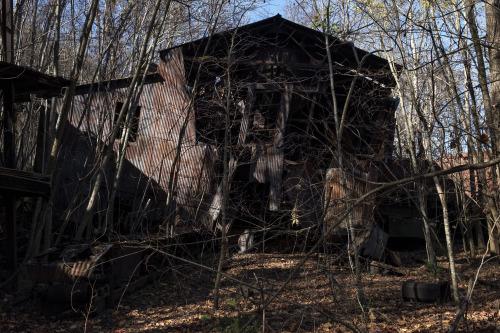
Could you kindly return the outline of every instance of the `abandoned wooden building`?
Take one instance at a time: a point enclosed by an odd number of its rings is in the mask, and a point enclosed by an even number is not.
[[[111,143],[109,138],[128,91],[130,79],[114,80],[78,87],[70,118],[71,127],[83,138],[114,145],[117,152],[121,147],[130,170],[124,172],[115,201],[119,211],[115,218],[142,216],[146,220],[156,220],[178,231],[195,228],[213,231],[220,216],[224,187],[228,190],[227,221],[246,228],[258,225],[271,227],[283,222],[305,227],[317,224],[325,213],[325,196],[332,199],[326,210],[326,218],[332,222],[345,208],[346,201],[340,181],[338,167],[341,154],[351,192],[350,199],[354,199],[374,187],[370,182],[378,179],[377,165],[384,159],[391,157],[394,132],[394,113],[398,102],[390,96],[394,81],[388,62],[382,58],[332,36],[327,36],[331,59],[329,63],[325,34],[284,19],[280,15],[161,51],[157,69],[146,74],[141,92],[129,110],[125,127],[128,134]],[[360,226],[372,219],[373,198],[354,208],[355,219]],[[78,144],[66,152],[74,162],[83,161],[88,152],[80,149],[85,144]],[[68,185],[64,192],[64,207],[76,196],[75,185]],[[64,167],[63,178],[70,184],[76,184],[75,169]],[[342,133],[341,152],[337,149],[335,109]],[[111,185],[105,184],[101,195],[102,205],[107,205]],[[71,220],[77,222],[85,207],[75,207]],[[123,232],[138,231],[130,226],[123,227]],[[97,208],[95,221],[99,221],[102,212]],[[80,197],[85,198],[91,189],[86,189]],[[145,183],[137,187],[139,179]]]
[[[5,226],[0,227],[4,232],[4,238],[2,242],[5,246],[6,265],[11,268],[17,266],[17,253],[18,223],[17,215],[18,199],[26,197],[49,197],[51,193],[50,177],[43,173],[41,150],[37,149],[43,140],[43,132],[34,130],[29,140],[20,140],[21,144],[18,143],[18,132],[33,130],[27,126],[19,127],[20,119],[28,117],[22,108],[16,108],[16,104],[30,101],[32,96],[43,98],[47,98],[58,95],[64,87],[69,86],[69,81],[59,77],[54,77],[20,66],[8,62],[0,61],[0,84],[2,108],[0,123],[2,123],[2,129],[0,157],[0,198],[4,214],[0,214],[0,221],[5,222]]]

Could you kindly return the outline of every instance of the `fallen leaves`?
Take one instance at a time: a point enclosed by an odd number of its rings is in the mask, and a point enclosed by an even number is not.
[[[240,325],[240,319],[257,313],[254,329],[262,328],[262,312],[257,311],[262,303],[260,291],[255,291],[252,298],[238,298],[238,284],[226,278],[220,294],[222,307],[217,311],[213,311],[213,282],[197,269],[187,266],[136,293],[122,301],[122,306],[103,314],[96,314],[87,320],[88,333],[127,333],[144,331],[151,332],[217,332],[217,326],[227,330],[233,325]],[[405,269],[408,275],[400,277],[364,274],[363,280],[370,309],[363,314],[354,299],[353,280],[349,270],[344,267],[333,267],[332,272],[342,289],[342,295],[336,290],[332,291],[323,267],[316,260],[310,259],[281,296],[296,303],[317,307],[347,318],[349,322],[368,332],[445,332],[453,322],[456,310],[451,302],[441,305],[401,301],[401,281],[412,279],[419,281],[437,282],[436,278],[427,275],[424,265],[419,266],[411,263]],[[244,254],[236,257],[225,273],[270,292],[278,290],[286,279],[291,270],[300,260],[301,254]],[[25,302],[7,312],[2,304],[0,316],[0,332],[52,333],[67,332],[82,332],[86,320],[79,312],[49,318],[38,315],[34,302]],[[345,332],[345,328],[316,312],[276,299],[265,312],[265,330],[271,332]],[[477,286],[473,295],[473,301],[468,314],[468,330],[476,332],[491,332],[500,331],[500,295],[483,286]],[[492,261],[485,264],[481,275],[497,277],[498,263]],[[463,264],[457,268],[465,275],[473,274],[471,268]],[[0,299],[11,301],[16,298],[15,294],[3,294]],[[426,256],[422,253],[411,253],[411,257]],[[337,303],[331,293],[336,293]]]

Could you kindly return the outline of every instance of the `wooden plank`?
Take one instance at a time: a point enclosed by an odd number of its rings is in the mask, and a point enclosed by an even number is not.
[[[21,196],[46,196],[50,195],[51,189],[50,178],[47,176],[29,172],[0,167],[0,190],[8,195],[14,192]]]
[[[12,168],[0,167],[0,176],[13,177],[30,179],[31,180],[36,180],[44,182],[48,182],[50,181],[50,177],[46,175],[38,173],[21,170],[13,169]]]
[[[33,166],[35,172],[40,173],[44,170],[46,150],[45,148],[46,144],[45,136],[46,132],[45,129],[45,125],[48,120],[46,116],[45,107],[41,106],[39,109],[38,126],[37,131],[36,144],[35,155],[34,168]]]
[[[4,158],[5,166],[9,168],[15,168],[15,160],[16,162],[15,153],[15,137],[14,133],[15,129],[16,117],[14,106],[14,94],[15,94],[13,82],[11,79],[3,88],[3,96],[2,100],[3,108],[3,126],[4,148]]]
[[[16,161],[15,154],[15,126],[14,93],[14,86],[12,80],[4,87],[2,105],[3,103],[3,127],[4,153],[5,165],[9,168],[15,168]],[[7,266],[13,268],[17,267],[17,237],[16,204],[17,196],[13,193],[7,193],[4,197],[6,224],[6,238],[5,242],[6,246]],[[5,7],[2,8],[2,17],[5,18]],[[0,180],[0,186],[4,186],[5,182]],[[8,59],[9,50],[4,48],[6,52]],[[6,37],[4,30],[2,33],[3,37]],[[4,41],[3,46],[9,46]],[[3,7],[7,3],[2,1]],[[5,29],[5,20],[2,27]]]

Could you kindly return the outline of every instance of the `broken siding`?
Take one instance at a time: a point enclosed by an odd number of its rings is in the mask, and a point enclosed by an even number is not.
[[[196,141],[195,121],[191,98],[190,94],[193,88],[189,86],[186,80],[186,75],[184,67],[184,62],[181,48],[176,48],[164,56],[160,61],[159,69],[164,81],[158,92],[156,101],[158,110],[166,114],[167,126],[170,130],[169,133],[172,140],[177,142],[179,138],[180,133],[183,143],[194,145]]]
[[[271,211],[279,211],[281,204],[282,180],[283,176],[284,160],[285,133],[293,91],[293,85],[289,84],[280,93],[280,102],[274,115],[268,110],[268,120],[263,116],[258,106],[253,110],[244,113],[241,126],[240,137],[246,137],[248,130],[248,119],[253,115],[253,122],[251,130],[254,134],[260,132],[271,131],[275,134],[268,140],[257,140],[251,146],[250,182],[263,183],[270,182],[269,199],[269,205],[268,209]],[[266,121],[275,117],[275,125],[273,129],[266,126]],[[249,94],[253,101],[254,89],[249,89]],[[254,106],[252,101],[250,108]],[[278,94],[278,91],[273,92]]]
[[[159,71],[165,81],[158,88],[156,100],[156,106],[163,120],[156,125],[158,129],[167,129],[166,138],[169,150],[161,159],[169,179],[170,173],[174,172],[174,181],[176,185],[173,193],[177,203],[183,205],[192,215],[196,215],[200,200],[210,189],[212,172],[213,156],[210,145],[197,144],[194,113],[192,103],[191,92],[192,88],[187,85],[182,48],[175,48],[160,59]],[[168,178],[164,185],[168,186]]]
[[[196,144],[193,117],[189,99],[184,89],[184,81],[181,77],[184,73],[173,70],[162,71],[165,79],[159,82],[145,84],[137,105],[141,107],[136,139],[134,143],[129,141],[125,158],[147,177],[151,178],[166,193],[170,187],[169,181],[171,170],[175,175],[172,187],[173,195],[177,202],[188,207],[195,206],[194,199],[200,197],[199,193],[203,193],[209,190],[212,155],[208,146]],[[75,96],[70,121],[73,126],[97,139],[101,143],[108,142],[114,123],[114,116],[117,103],[125,100],[128,87],[114,88],[110,88]],[[121,183],[128,184],[124,190],[134,194],[137,190],[136,185],[125,174]],[[179,54],[174,54],[170,59],[169,67],[179,68]],[[119,147],[117,139],[114,143],[115,152]],[[179,159],[175,158],[179,152]],[[183,131],[182,140],[179,140]]]
[[[273,144],[268,150],[268,168],[270,179],[269,208],[270,211],[279,211],[280,207],[284,157],[284,143],[285,129],[290,108],[290,103],[292,92],[292,87],[288,87],[286,91],[282,93],[276,124],[276,132],[274,137]]]
[[[345,172],[345,176],[349,193],[349,198],[345,192],[341,178],[340,169],[337,168],[327,169],[326,182],[326,195],[325,206],[326,210],[325,221],[327,228],[334,226],[333,231],[338,231],[345,228],[347,219],[337,225],[339,219],[346,211],[349,205],[365,194],[376,188],[374,183],[377,179],[377,173],[374,169],[367,172],[356,170],[351,173]],[[373,221],[373,209],[375,202],[375,195],[374,193],[360,203],[353,207],[352,213],[353,225],[356,228],[363,228],[367,222]]]

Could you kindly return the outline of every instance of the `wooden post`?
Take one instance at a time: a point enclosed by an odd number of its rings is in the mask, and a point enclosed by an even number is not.
[[[13,4],[12,0],[2,0],[1,19],[1,27],[2,49],[1,60],[10,63],[14,62],[13,52],[14,54],[13,43],[13,11],[12,13]]]
[[[3,88],[3,122],[4,150],[5,166],[9,168],[15,168],[16,161],[15,154],[15,121],[14,98],[14,83],[11,79]],[[6,226],[6,246],[7,266],[15,268],[17,261],[17,234],[16,211],[15,202],[16,204],[16,196],[13,192],[6,195],[4,202],[5,204]],[[13,4],[12,0],[2,0],[1,19],[1,40],[2,50],[1,59],[6,62],[13,63],[14,59],[13,38],[13,11],[12,13]]]
[[[3,124],[4,146],[4,150],[5,166],[14,169],[16,165],[15,150],[15,123],[14,96],[14,87],[12,79],[4,88],[3,101]],[[17,263],[17,234],[16,211],[16,197],[15,193],[11,192],[6,195],[4,202],[5,204],[6,226],[6,247],[7,265],[10,267],[15,268]]]

